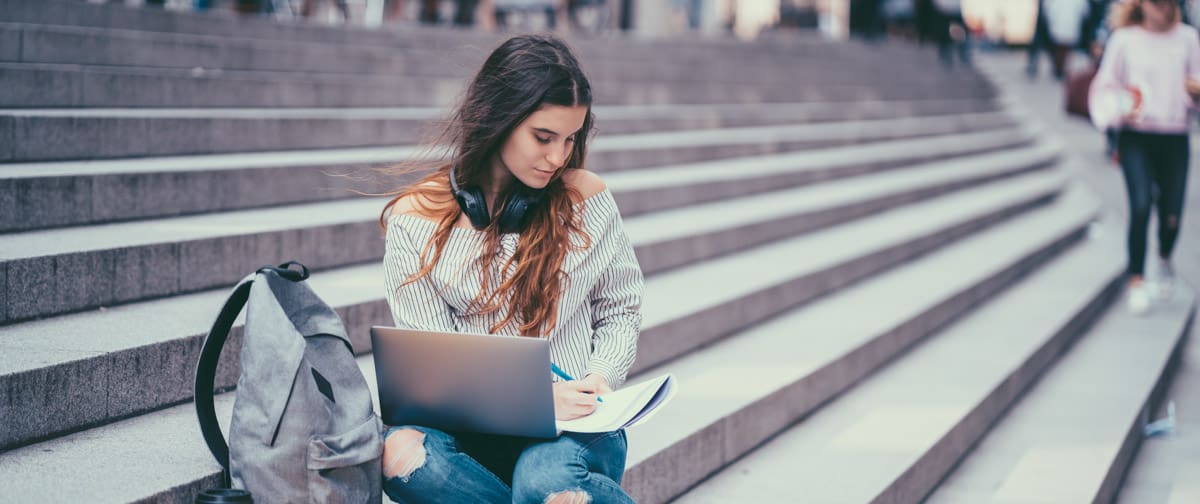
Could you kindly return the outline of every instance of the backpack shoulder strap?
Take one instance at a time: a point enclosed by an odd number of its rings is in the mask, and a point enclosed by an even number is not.
[[[195,373],[194,400],[201,431],[211,453],[227,472],[229,468],[229,449],[216,417],[214,401],[215,375],[221,353],[231,328],[248,300],[252,285],[258,274],[275,273],[289,280],[297,282],[305,280],[309,277],[309,271],[305,266],[292,260],[278,267],[268,266],[259,269],[239,283],[226,301],[204,341]],[[289,270],[290,265],[298,265],[301,271]]]
[[[247,301],[253,281],[253,276],[238,284],[225,303],[204,342],[201,351],[195,375],[195,383],[194,398],[201,431],[211,453],[225,469],[229,470],[229,456],[228,447],[216,417],[214,402],[215,373],[222,350],[231,328]]]

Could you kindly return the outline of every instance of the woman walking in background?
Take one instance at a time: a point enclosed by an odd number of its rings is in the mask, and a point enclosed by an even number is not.
[[[1178,236],[1184,200],[1190,150],[1188,138],[1189,110],[1200,96],[1200,39],[1195,28],[1182,24],[1178,0],[1128,0],[1113,5],[1110,21],[1114,29],[1099,70],[1091,87],[1090,113],[1098,128],[1116,127],[1120,129],[1117,150],[1127,189],[1130,210],[1128,236],[1128,307],[1134,314],[1142,314],[1149,310],[1153,294],[1167,294],[1174,280],[1170,257]],[[1152,202],[1157,206],[1161,279],[1156,293],[1144,281],[1148,225]]]

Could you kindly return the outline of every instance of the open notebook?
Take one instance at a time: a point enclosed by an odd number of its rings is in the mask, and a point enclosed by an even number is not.
[[[634,426],[643,422],[673,397],[676,391],[676,382],[672,374],[666,374],[616,391],[602,396],[603,401],[591,415],[571,420],[555,422],[559,431],[588,433],[609,432]]]

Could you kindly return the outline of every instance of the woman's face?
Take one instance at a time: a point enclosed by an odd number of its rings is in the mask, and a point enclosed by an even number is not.
[[[1141,7],[1146,24],[1155,27],[1164,27],[1168,25],[1173,21],[1177,7],[1176,0],[1141,0]]]
[[[575,106],[543,105],[515,128],[505,142],[500,151],[499,162],[495,168],[493,180],[501,180],[509,173],[528,187],[535,189],[545,188],[555,173],[565,165],[573,148],[589,110],[588,106]]]

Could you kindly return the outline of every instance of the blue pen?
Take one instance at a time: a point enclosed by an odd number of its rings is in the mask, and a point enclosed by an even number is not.
[[[552,361],[551,368],[553,373],[563,379],[568,381],[572,381],[575,379],[566,373],[554,363]],[[596,400],[600,403],[603,402],[602,398],[598,396]]]

